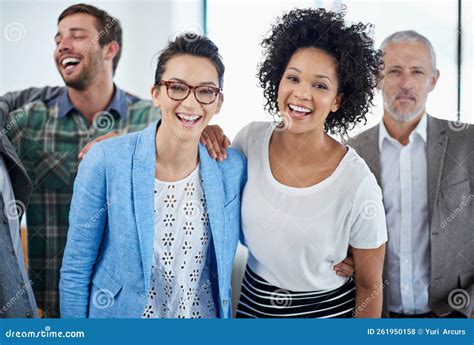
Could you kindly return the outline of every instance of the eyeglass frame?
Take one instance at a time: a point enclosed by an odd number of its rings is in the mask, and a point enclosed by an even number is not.
[[[182,101],[189,97],[189,96],[191,92],[192,91],[197,102],[203,105],[208,105],[212,104],[217,100],[218,96],[218,95],[222,94],[223,89],[214,86],[208,85],[191,86],[185,82],[181,81],[173,80],[160,80],[159,82],[155,83],[155,87],[159,87],[160,86],[165,85],[166,87],[167,94],[169,98],[175,101]],[[171,84],[183,84],[187,86],[188,88],[188,92],[187,94],[184,98],[180,99],[176,99],[170,96],[169,93],[169,88]],[[213,101],[208,103],[202,102],[198,100],[196,93],[196,89],[202,87],[207,87],[213,90],[214,92],[215,97]]]

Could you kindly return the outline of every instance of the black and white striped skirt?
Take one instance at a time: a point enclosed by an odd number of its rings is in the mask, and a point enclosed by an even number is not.
[[[308,292],[295,292],[282,289],[269,284],[267,281],[256,274],[247,266],[242,284],[242,288],[237,310],[237,318],[352,318],[355,308],[355,284],[352,277],[342,286],[336,289],[331,290]]]

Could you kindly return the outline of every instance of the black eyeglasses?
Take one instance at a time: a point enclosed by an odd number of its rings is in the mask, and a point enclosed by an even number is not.
[[[169,98],[176,101],[180,101],[186,99],[193,90],[196,99],[200,104],[207,105],[212,104],[216,99],[218,95],[222,92],[221,88],[210,86],[191,86],[183,82],[177,81],[166,81],[162,80],[154,85],[157,86],[165,85]]]

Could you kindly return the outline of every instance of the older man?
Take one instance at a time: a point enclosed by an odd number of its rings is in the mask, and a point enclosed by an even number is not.
[[[349,142],[367,162],[382,188],[389,236],[384,267],[384,311],[386,317],[430,317],[445,316],[454,317],[471,316],[474,300],[474,128],[464,124],[440,120],[426,114],[426,104],[429,93],[435,88],[440,74],[436,67],[436,57],[431,43],[423,36],[413,31],[401,31],[393,34],[384,40],[381,46],[384,56],[383,80],[380,85],[384,103],[383,122],[364,132]]]

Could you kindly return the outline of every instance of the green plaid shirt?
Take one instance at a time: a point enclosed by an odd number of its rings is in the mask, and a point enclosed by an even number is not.
[[[38,306],[43,310],[45,317],[59,317],[59,276],[64,248],[66,243],[68,226],[68,217],[73,190],[73,186],[79,164],[78,153],[90,141],[111,131],[126,133],[140,130],[160,117],[159,110],[149,101],[141,100],[117,88],[112,101],[107,111],[97,114],[91,124],[74,108],[67,95],[66,88],[62,88],[60,94],[51,99],[30,103],[10,113],[4,131],[11,140],[33,183],[33,191],[26,211],[27,221],[29,272]]]

